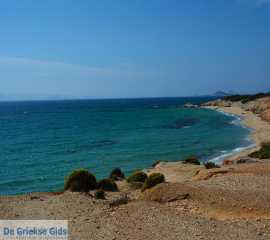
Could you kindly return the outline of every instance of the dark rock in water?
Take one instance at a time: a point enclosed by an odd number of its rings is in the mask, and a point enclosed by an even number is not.
[[[196,118],[183,118],[185,119],[180,119],[175,121],[174,123],[162,125],[163,128],[178,129],[185,127],[191,126],[199,122],[200,120]]]

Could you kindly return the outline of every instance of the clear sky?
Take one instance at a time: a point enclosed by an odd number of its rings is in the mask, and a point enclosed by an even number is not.
[[[270,91],[270,0],[77,0],[2,0],[0,6],[0,98],[50,98],[95,97],[101,98],[124,97],[150,97],[200,95],[213,93],[219,90],[243,93],[252,93],[260,91]]]

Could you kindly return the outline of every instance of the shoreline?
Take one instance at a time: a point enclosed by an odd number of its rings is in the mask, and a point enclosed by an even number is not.
[[[212,158],[209,158],[207,161],[213,162],[222,165],[222,164],[225,159],[228,160],[235,160],[235,158],[241,157],[241,155],[244,151],[247,154],[256,150],[261,146],[257,144],[252,136],[252,134],[257,130],[253,128],[244,122],[245,120],[245,115],[243,114],[236,114],[229,110],[231,109],[224,109],[226,110],[216,107],[202,107],[204,108],[213,110],[218,112],[224,115],[233,117],[236,119],[232,122],[237,121],[237,125],[248,130],[249,132],[247,137],[249,142],[249,144],[245,146],[240,146],[233,149],[229,151],[226,151],[222,154]]]
[[[245,127],[249,129],[249,133],[248,136],[252,142],[250,145],[241,147],[241,146],[219,155],[215,157],[209,157],[208,161],[214,162],[218,164],[218,165],[222,165],[223,161],[226,160],[232,161],[234,162],[241,158],[248,158],[248,155],[252,152],[258,150],[263,142],[270,141],[270,126],[269,122],[263,120],[253,112],[246,110],[238,103],[233,103],[232,106],[228,106],[224,107],[220,106],[200,106],[203,108],[211,110],[220,112],[222,114],[227,114],[232,116],[239,120],[241,127]],[[198,169],[204,169],[203,163],[199,166],[186,165],[181,161],[158,161],[157,158],[158,165],[150,167],[143,169],[147,174],[151,174],[153,172],[160,172],[166,174],[168,182],[178,182],[180,177],[184,182],[184,179],[189,179],[193,173],[194,175]],[[49,192],[36,192],[22,193],[16,194],[0,195],[1,197],[6,196],[22,196],[34,194],[39,193],[50,194],[54,194],[55,191],[51,191]],[[184,176],[177,176],[179,169]],[[186,171],[187,175],[184,175]]]
[[[106,191],[104,199],[96,198],[97,189],[84,193],[67,191],[56,193],[34,193],[12,196],[0,196],[0,219],[28,220],[35,219],[65,219],[69,221],[69,239],[89,239],[98,240],[102,238],[107,240],[116,239],[152,239],[154,234],[160,239],[242,239],[251,240],[256,239],[261,240],[270,239],[270,192],[269,188],[270,176],[270,158],[262,160],[258,159],[246,160],[248,152],[253,151],[264,141],[268,141],[270,137],[270,123],[264,121],[252,112],[243,110],[243,106],[226,107],[225,112],[239,116],[242,124],[253,129],[249,136],[256,142],[255,146],[230,157],[235,159],[240,156],[241,161],[235,161],[217,168],[206,169],[204,165],[186,164],[180,162],[160,162],[155,167],[145,170],[149,174],[154,172],[163,174],[167,181],[143,192],[140,186],[132,186],[126,181],[117,181],[118,191]],[[213,110],[222,111],[221,107]]]
[[[232,103],[232,106],[221,107],[219,106],[202,106],[202,108],[209,109],[220,112],[224,114],[228,114],[233,115],[237,118],[240,118],[241,125],[249,129],[250,130],[249,137],[253,143],[251,145],[244,147],[239,147],[233,150],[221,158],[222,154],[214,158],[209,159],[208,161],[212,161],[216,163],[221,166],[223,166],[223,161],[226,160],[236,163],[238,159],[245,158],[249,158],[249,154],[260,149],[262,142],[270,142],[270,123],[262,119],[254,113],[250,111],[244,109],[241,103]],[[162,162],[162,161],[154,167],[146,169],[146,173],[150,174],[154,172],[160,172],[166,175],[166,179],[170,182],[183,182],[191,178],[197,174],[197,171],[203,170],[205,168],[202,164],[198,166],[197,165],[183,164],[182,161],[172,162]],[[213,159],[218,159],[218,161],[213,161]]]
[[[261,119],[259,116],[252,112],[244,109],[240,103],[233,103],[232,106],[220,107],[222,106],[205,106],[202,108],[210,109],[221,112],[221,113],[225,114],[229,114],[240,118],[241,125],[244,127],[248,128],[250,131],[249,136],[253,143],[247,147],[243,147],[243,149],[239,152],[233,153],[234,151],[227,157],[224,157],[228,160],[234,161],[242,157],[248,157],[248,154],[259,149],[262,143],[265,142],[270,141],[270,124],[266,121]]]

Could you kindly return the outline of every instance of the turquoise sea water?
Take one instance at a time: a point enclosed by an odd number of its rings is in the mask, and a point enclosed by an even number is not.
[[[239,120],[232,116],[228,116],[212,110],[202,109],[190,109],[182,108],[181,105],[187,102],[199,103],[208,100],[204,98],[163,98],[165,99],[101,100],[60,101],[14,102],[0,102],[0,134],[1,138],[0,145],[0,195],[15,194],[30,192],[58,190],[62,188],[64,176],[74,169],[79,168],[87,168],[99,178],[107,176],[113,167],[121,167],[128,175],[132,170],[150,167],[157,160],[178,161],[190,155],[197,155],[203,161],[229,153],[237,148],[246,146],[251,143],[248,139],[249,130],[239,125]]]

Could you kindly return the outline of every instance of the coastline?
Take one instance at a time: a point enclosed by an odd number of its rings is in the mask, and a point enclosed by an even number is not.
[[[247,129],[249,132],[247,138],[247,142],[248,140],[249,144],[245,146],[240,146],[233,149],[229,151],[224,151],[222,154],[212,158],[209,158],[207,161],[213,162],[219,165],[222,165],[223,161],[226,160],[233,161],[237,159],[247,155],[252,152],[260,148],[260,144],[257,144],[252,136],[253,132],[256,131],[256,130],[244,122],[245,118],[245,117],[242,113],[241,115],[237,114],[231,112],[230,109],[222,109],[215,107],[204,107],[204,108],[219,112],[220,113],[227,116],[233,117],[236,119],[231,122],[238,122],[236,123],[232,123],[243,128]]]
[[[249,154],[260,149],[261,144],[265,142],[270,142],[270,124],[257,115],[251,111],[244,109],[242,104],[238,102],[230,104],[232,106],[201,106],[202,108],[211,109],[226,114],[234,115],[236,117],[240,118],[241,125],[242,125],[250,130],[249,138],[252,140],[253,144],[245,147],[240,147],[235,149],[228,153],[208,160],[208,161],[212,161],[222,166],[224,160],[228,160],[235,163],[240,159],[245,159],[249,158]],[[198,166],[196,165],[183,164],[182,161],[174,162],[161,162],[154,167],[145,170],[146,173],[149,174],[156,172],[160,172],[164,174],[168,182],[179,182],[177,183],[188,181],[194,177],[198,172],[204,169],[203,165]]]
[[[91,239],[95,240],[104,239],[108,240],[115,239],[152,239],[154,234],[159,239],[242,239],[251,240],[256,239],[261,240],[270,239],[270,192],[269,188],[270,176],[270,159],[254,159],[250,161],[232,162],[236,164],[223,165],[219,168],[206,169],[204,165],[184,164],[180,162],[161,162],[146,171],[148,175],[154,172],[164,174],[166,182],[142,192],[139,186],[133,186],[125,181],[117,181],[118,191],[106,191],[104,200],[97,198],[95,194],[97,190],[84,193],[67,191],[55,193],[34,193],[11,196],[0,196],[0,218],[17,220],[32,219],[67,219],[69,223],[69,229],[70,239]],[[241,124],[253,130],[249,135],[256,144],[253,148],[244,150],[225,159],[241,159],[246,160],[248,154],[258,148],[262,142],[270,140],[270,125],[251,111],[247,111],[238,103],[230,107],[211,107],[211,109],[241,117]]]
[[[243,147],[238,147],[229,151],[226,153],[222,153],[215,157],[207,159],[207,161],[212,161],[218,164],[218,165],[222,165],[224,160],[236,161],[241,158],[247,158],[250,153],[259,149],[262,143],[265,142],[270,141],[270,126],[269,122],[262,120],[259,116],[252,112],[244,109],[242,105],[238,102],[233,104],[230,106],[199,106],[202,108],[208,109],[233,116],[239,120],[242,126],[248,128],[250,131],[249,136],[253,143],[253,144]],[[182,163],[182,161],[161,161],[156,166],[145,168],[144,171],[148,174],[155,172],[160,172],[166,175],[166,179],[170,182],[182,182],[187,180],[194,176],[198,170],[204,169],[203,163],[199,166],[187,165]],[[37,193],[35,192],[24,194],[18,194],[14,195],[15,196],[20,196]],[[1,195],[4,196],[13,196],[13,195]],[[53,192],[47,192],[52,194]],[[182,173],[179,175],[180,171]]]
[[[234,103],[230,106],[225,106],[227,107],[219,106],[204,106],[204,108],[210,109],[218,111],[240,117],[241,124],[251,130],[250,135],[249,135],[254,144],[251,145],[243,148],[241,151],[233,153],[233,151],[231,156],[226,157],[227,160],[235,161],[236,160],[243,157],[248,157],[248,154],[259,149],[262,143],[270,141],[270,124],[266,121],[261,119],[259,116],[252,112],[244,109],[240,103]]]

